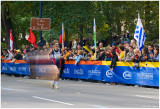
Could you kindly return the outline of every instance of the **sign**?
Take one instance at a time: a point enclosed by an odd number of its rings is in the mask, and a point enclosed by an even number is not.
[[[50,18],[31,18],[31,29],[34,30],[50,30]]]
[[[76,62],[74,61],[65,61],[65,66],[62,77],[71,78],[87,79],[103,81],[108,82],[114,82],[128,84],[144,85],[149,86],[159,86],[159,67],[155,67],[156,65],[160,63],[150,62],[147,66],[143,63],[144,62],[140,63],[141,68],[140,66],[138,69],[132,66],[133,63],[123,62],[117,62],[117,64],[113,71],[110,71],[110,61],[102,61],[101,65],[98,65],[101,63],[96,61],[92,61],[92,63],[88,63],[87,61],[79,61],[81,62],[77,65],[73,64]]]
[[[30,71],[30,65],[26,63],[1,63],[1,72],[8,74],[13,74],[26,75],[30,75],[31,74]]]

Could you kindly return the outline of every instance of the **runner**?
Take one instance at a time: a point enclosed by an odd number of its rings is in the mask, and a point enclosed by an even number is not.
[[[59,43],[56,39],[53,43],[54,43],[54,47],[53,48],[49,53],[49,58],[51,59],[53,64],[54,64],[53,68],[54,74],[53,81],[51,83],[51,88],[54,89],[54,86],[57,90],[59,88],[58,84],[59,76],[61,65],[61,60],[63,57],[63,53],[59,47]]]

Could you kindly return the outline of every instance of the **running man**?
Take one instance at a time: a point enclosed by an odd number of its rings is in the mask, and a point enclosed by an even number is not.
[[[52,83],[51,81],[52,89],[54,89],[54,86],[57,90],[59,88],[58,84],[59,76],[61,65],[61,60],[63,57],[63,53],[59,47],[59,43],[56,39],[53,43],[54,45],[53,49],[49,52],[49,57],[52,61],[53,65],[54,63],[53,69],[54,75]]]

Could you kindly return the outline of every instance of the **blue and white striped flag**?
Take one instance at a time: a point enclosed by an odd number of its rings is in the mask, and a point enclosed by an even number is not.
[[[138,47],[140,51],[141,51],[144,45],[145,39],[145,35],[142,23],[141,24],[141,20],[139,16],[139,12],[138,15],[138,20],[137,25],[135,30],[134,39],[138,41]]]

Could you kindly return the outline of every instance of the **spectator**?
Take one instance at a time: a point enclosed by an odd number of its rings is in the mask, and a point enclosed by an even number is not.
[[[5,58],[8,58],[9,54],[7,50],[8,49],[3,49],[3,54]]]
[[[27,62],[29,62],[29,58],[30,54],[29,56],[30,50],[26,50],[26,54],[25,52],[24,57],[23,59]]]
[[[107,49],[105,53],[105,59],[103,60],[107,61],[111,61],[111,55],[109,49]]]
[[[90,60],[95,60],[96,59],[95,54],[95,50],[93,48],[91,51],[91,56]]]
[[[158,62],[159,62],[159,48],[156,48],[154,51],[153,61]]]
[[[139,66],[140,57],[139,54],[139,49],[134,49],[134,58],[133,56],[134,67],[138,68]]]
[[[151,61],[158,62],[159,62],[159,48],[158,48],[154,50],[154,55],[152,56],[153,55],[149,56],[152,58],[148,60],[150,61],[153,62]]]
[[[100,55],[100,49],[98,45],[96,48],[96,59],[97,61]]]
[[[9,55],[7,59],[5,60],[12,60],[13,56],[12,52],[11,52],[8,50]]]
[[[69,53],[68,49],[65,49],[65,51],[64,60],[68,60],[70,55],[70,51]]]
[[[129,49],[129,51],[126,56],[125,62],[128,62],[133,60],[134,59],[130,57],[134,57],[134,53],[133,50],[134,50],[132,46],[130,46]]]
[[[13,59],[11,62],[14,62],[16,60],[22,60],[21,50],[20,52],[20,50],[16,50],[18,53]]]
[[[37,44],[40,50],[43,49],[43,46],[46,45],[46,42],[43,38],[42,36],[41,40],[38,41],[38,44]]]
[[[81,50],[78,51],[78,56],[76,60],[75,65],[76,65],[81,61],[79,60],[83,59],[83,51]]]
[[[151,56],[152,58],[154,54],[153,45],[149,45],[148,48],[148,52],[149,52],[148,57],[149,61],[151,58]]]
[[[87,50],[83,50],[83,60],[89,60],[88,55],[88,51]]]
[[[118,55],[119,60],[121,61],[122,57],[123,59],[125,55],[124,50],[124,46],[120,46],[119,49],[120,47],[120,54],[117,53]]]
[[[116,43],[114,41],[112,44],[112,51],[115,51],[115,53],[119,53],[119,50],[117,46],[116,48]]]
[[[115,69],[116,63],[118,60],[118,56],[116,54],[115,50],[112,50],[112,61],[110,67],[110,71],[113,71],[114,67]]]
[[[77,50],[81,50],[81,45],[78,44],[77,46]]]
[[[100,51],[100,57],[99,55],[98,60],[104,60],[105,58],[105,51],[103,50]]]
[[[100,41],[99,46],[100,50],[104,50],[106,48],[103,47],[103,43],[101,42]]]
[[[126,49],[124,51],[124,56],[121,60],[121,61],[125,61],[127,56],[127,54],[129,51],[130,50]]]
[[[142,51],[142,55],[140,56],[140,60],[143,62],[148,60],[148,49],[147,48],[143,48]]]
[[[125,48],[129,49],[129,42],[127,41],[124,42],[125,46],[124,44]]]
[[[131,45],[129,46],[131,46],[135,49],[136,48],[136,44],[134,39],[131,40]]]
[[[77,43],[76,39],[74,39],[73,44],[73,49],[76,49],[77,45]]]

